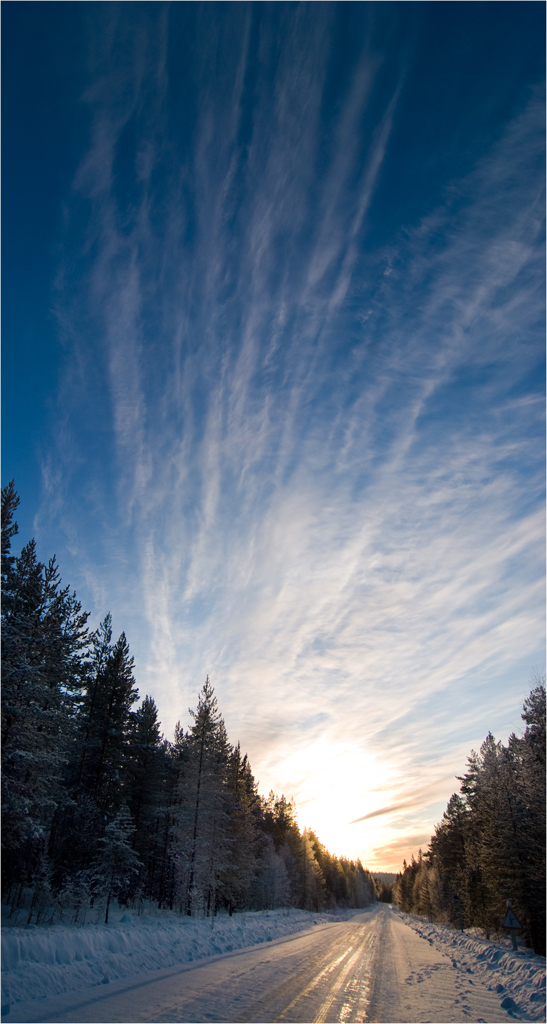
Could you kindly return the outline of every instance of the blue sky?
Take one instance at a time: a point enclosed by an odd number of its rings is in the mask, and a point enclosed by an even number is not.
[[[140,693],[154,695],[168,737],[210,674],[231,739],[247,750],[261,789],[295,795],[301,823],[313,826],[330,849],[393,870],[427,841],[468,755],[490,729],[502,739],[520,724],[519,707],[544,656],[544,6],[538,3],[10,3],[3,3],[3,481],[14,476],[21,498],[20,540],[35,534],[42,558],[55,551],[63,574],[97,623],[110,609],[116,630],[129,636]]]

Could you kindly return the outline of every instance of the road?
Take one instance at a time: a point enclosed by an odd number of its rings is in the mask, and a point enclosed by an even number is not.
[[[92,989],[55,1000],[24,1016],[24,1008],[10,1020],[33,1022],[82,1022],[135,1024],[139,1022],[239,1022],[351,1022],[355,1021],[400,1022],[499,1022],[512,1019],[500,1007],[500,997],[458,968],[448,956],[435,949],[398,918],[389,907],[377,905],[345,922],[329,924],[263,945],[184,966],[176,970],[156,972],[129,983],[127,979],[109,987],[108,993]]]

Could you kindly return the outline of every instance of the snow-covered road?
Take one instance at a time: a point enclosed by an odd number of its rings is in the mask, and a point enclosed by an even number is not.
[[[514,1019],[501,1005],[505,991],[501,994],[488,988],[474,967],[460,964],[445,952],[425,940],[395,912],[386,910],[377,917],[377,941],[381,954],[375,964],[375,978],[367,1020],[381,1022],[474,1022],[500,1022]],[[525,1016],[516,1019],[531,1019]]]
[[[376,905],[346,921],[326,924],[254,947],[111,983],[106,992],[102,985],[13,1007],[6,1020],[16,1022],[95,1022],[203,1022],[207,1021],[242,1022],[380,1021],[385,1022],[495,1022],[535,1019],[512,1002],[508,1012],[502,1005],[504,995],[478,967],[476,971],[416,932],[398,913],[385,905]]]

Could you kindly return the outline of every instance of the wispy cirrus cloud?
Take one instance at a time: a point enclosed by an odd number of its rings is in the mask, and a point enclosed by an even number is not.
[[[299,6],[291,35],[242,4],[226,32],[205,32],[187,104],[185,133],[179,132],[167,97],[182,85],[168,53],[168,13],[151,34],[145,10],[131,27],[109,7],[110,50],[93,33],[89,91],[92,131],[67,208],[67,258],[59,275],[58,312],[71,350],[59,403],[65,413],[55,461],[48,461],[44,531],[49,509],[66,531],[70,577],[101,616],[111,606],[136,651],[140,691],[154,693],[168,733],[209,672],[234,739],[241,738],[262,785],[294,793],[303,815],[330,844],[369,858],[381,847],[387,857],[400,848],[392,830],[403,827],[408,844],[418,822],[427,832],[427,809],[455,789],[449,779],[486,728],[507,729],[527,673],[542,638],[543,478],[538,442],[537,329],[543,310],[539,177],[541,109],[534,96],[467,176],[448,182],[443,202],[380,242],[375,196],[397,132],[398,105],[407,83],[398,66],[387,88],[379,79],[386,58],[365,38],[359,59],[340,85],[335,112],[324,118],[331,81],[330,4],[310,23]],[[345,830],[357,806],[363,822],[389,817],[388,831]],[[122,32],[126,57],[113,86],[110,69]],[[495,709],[486,697],[495,679],[500,680]],[[204,70],[214,65],[225,69],[213,85]],[[379,811],[372,790],[380,785],[386,794]]]
[[[373,818],[388,815],[393,815],[397,812],[403,809],[420,809],[438,800],[443,794],[447,782],[454,783],[453,776],[445,776],[444,778],[438,779],[424,787],[412,790],[412,795],[407,796],[400,802],[377,808],[358,818],[352,820],[349,825],[357,824],[363,821],[367,821]]]

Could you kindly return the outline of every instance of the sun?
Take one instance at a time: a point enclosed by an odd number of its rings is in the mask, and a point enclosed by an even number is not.
[[[321,842],[331,853],[351,859],[370,859],[373,849],[385,840],[385,825],[372,820],[365,823],[351,824],[354,820],[375,810],[384,798],[379,796],[378,790],[391,789],[395,770],[388,764],[381,761],[364,747],[331,739],[325,736],[316,740],[312,745],[289,754],[278,768],[283,781],[279,787],[288,795],[294,795],[300,827],[312,828]]]

